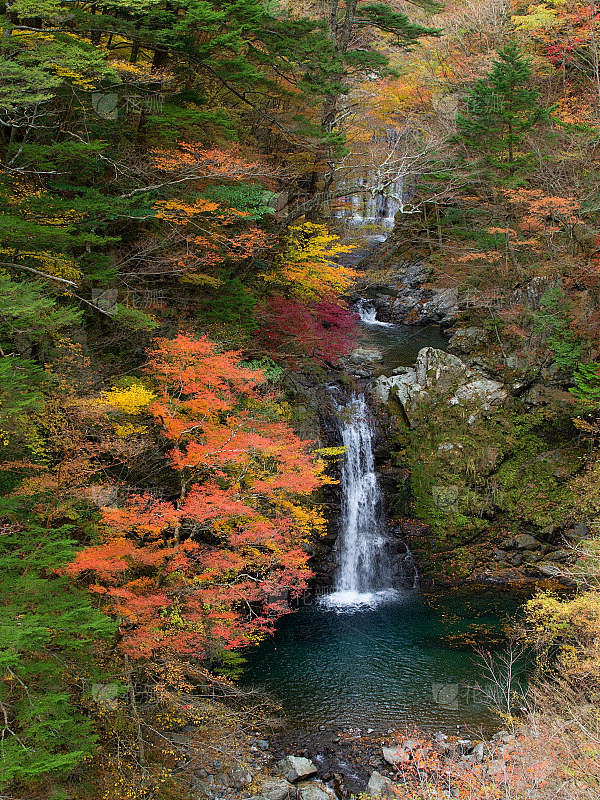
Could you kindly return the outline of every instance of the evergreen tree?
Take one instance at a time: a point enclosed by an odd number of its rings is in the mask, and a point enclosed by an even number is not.
[[[589,407],[596,407],[600,401],[600,364],[596,362],[592,362],[585,364],[579,364],[574,374],[575,387],[570,388],[569,391],[579,400]]]
[[[92,706],[93,685],[108,679],[95,665],[95,651],[100,641],[115,635],[115,625],[94,606],[88,593],[74,587],[70,579],[60,573],[61,568],[76,554],[76,543],[72,538],[73,526],[48,527],[40,521],[35,512],[22,498],[5,497],[0,499],[1,530],[0,543],[0,670],[3,678],[0,682],[0,788],[31,785],[52,775],[58,777],[70,774],[76,766],[90,759],[96,748],[97,737],[93,721],[86,709]],[[3,473],[2,489],[13,474]]]
[[[536,126],[548,121],[550,112],[540,106],[538,90],[530,86],[532,71],[529,61],[524,57],[518,44],[513,40],[500,51],[493,67],[484,78],[477,81],[467,96],[464,111],[457,116],[457,126],[460,138],[469,149],[482,153],[485,163],[511,176],[528,164],[529,156],[521,150],[524,138]]]

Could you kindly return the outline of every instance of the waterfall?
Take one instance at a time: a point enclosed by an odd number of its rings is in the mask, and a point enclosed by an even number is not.
[[[375,326],[384,327],[393,327],[392,323],[383,322],[377,319],[376,314],[376,309],[374,303],[370,300],[362,298],[356,302],[355,307],[356,311],[358,314],[362,323]]]
[[[384,526],[382,497],[375,468],[373,448],[375,431],[372,416],[363,394],[355,394],[346,405],[335,405],[340,421],[340,432],[345,451],[341,474],[342,507],[340,536],[338,540],[340,551],[340,564],[334,587],[335,591],[324,600],[329,607],[352,607],[368,605],[372,606],[395,595],[392,585],[391,553]]]

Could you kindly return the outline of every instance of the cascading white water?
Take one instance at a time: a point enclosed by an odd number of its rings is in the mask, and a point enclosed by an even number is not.
[[[373,449],[374,439],[374,428],[371,414],[363,394],[355,394],[347,404],[336,407],[340,421],[340,430],[345,452],[341,475],[342,502],[341,527],[339,540],[340,552],[340,567],[335,583],[335,591],[324,600],[328,606],[336,608],[347,607],[372,606],[395,595],[395,591],[391,587],[391,573],[389,555],[382,517],[382,498],[376,473]]]
[[[355,308],[362,323],[369,325],[383,327],[393,327],[392,323],[384,322],[377,319],[375,306],[372,301],[361,297],[356,303]]]

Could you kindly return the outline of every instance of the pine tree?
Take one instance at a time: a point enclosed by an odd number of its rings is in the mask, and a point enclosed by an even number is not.
[[[482,153],[485,163],[511,176],[525,167],[530,157],[520,149],[526,136],[533,128],[549,120],[549,111],[540,106],[538,90],[529,86],[533,69],[516,42],[510,42],[499,53],[493,67],[484,78],[477,81],[467,97],[464,111],[457,116],[457,126],[460,138],[469,149]]]

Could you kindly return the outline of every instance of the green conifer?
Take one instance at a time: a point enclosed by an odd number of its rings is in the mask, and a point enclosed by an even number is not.
[[[522,148],[525,137],[535,127],[549,120],[549,111],[540,106],[539,91],[530,85],[532,70],[530,63],[514,40],[500,50],[491,70],[481,79],[477,81],[466,98],[465,110],[457,115],[457,126],[460,138],[468,148],[482,154],[485,163],[512,177],[526,166],[530,157]]]

